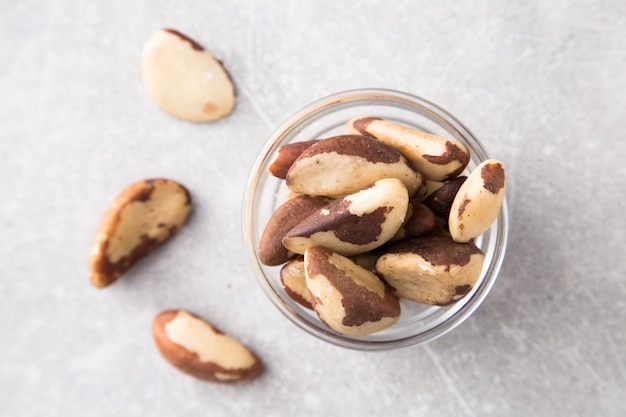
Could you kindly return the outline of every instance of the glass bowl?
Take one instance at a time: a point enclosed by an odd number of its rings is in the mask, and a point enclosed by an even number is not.
[[[320,321],[315,312],[298,304],[285,292],[280,281],[280,266],[272,267],[261,264],[258,253],[260,238],[267,223],[273,213],[286,199],[289,192],[283,181],[269,174],[268,168],[280,147],[288,143],[323,138],[346,133],[345,125],[348,120],[360,116],[377,116],[462,142],[471,153],[471,159],[463,175],[467,174],[483,161],[489,158],[487,151],[474,135],[458,120],[444,109],[422,98],[402,92],[382,89],[361,89],[337,93],[312,103],[290,117],[270,136],[254,163],[244,198],[242,218],[245,245],[261,288],[282,314],[299,327],[314,336],[338,346],[360,350],[386,350],[404,347],[432,340],[449,332],[458,326],[471,315],[487,296],[499,274],[506,250],[508,231],[508,212],[506,198],[503,204],[499,217],[483,235],[475,240],[476,245],[485,253],[485,259],[481,275],[473,289],[462,299],[451,305],[443,307],[424,305],[409,301],[401,301],[402,312],[398,322],[384,331],[365,336],[348,336],[333,331]]]

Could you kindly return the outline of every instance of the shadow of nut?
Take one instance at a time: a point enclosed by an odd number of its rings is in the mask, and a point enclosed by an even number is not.
[[[448,236],[430,236],[408,240],[390,247],[377,260],[374,271],[386,281],[394,290],[398,297],[425,304],[444,306],[456,302],[471,291],[481,273],[484,260],[484,254],[473,242],[467,243],[456,243]]]
[[[145,87],[148,94],[159,108],[171,115],[180,119],[193,122],[210,122],[224,117],[231,113],[235,104],[235,88],[231,78],[221,62],[196,42],[175,29],[162,29],[153,35],[146,43],[142,52],[142,73]]]
[[[119,194],[106,210],[98,226],[91,251],[90,264],[90,280],[95,287],[100,288],[110,285],[137,262],[166,241],[184,225],[192,208],[190,195],[187,189],[177,182],[166,179],[151,179],[137,182],[128,187]]]
[[[343,334],[356,336],[371,334],[386,329],[398,321],[400,314],[400,306],[398,298],[394,295],[381,279],[370,271],[358,265],[348,258],[321,247],[308,248],[305,254],[305,268],[306,284],[311,296],[313,307],[322,322],[335,331]]]
[[[250,350],[238,341],[222,332],[197,316],[183,310],[171,310],[160,313],[153,321],[152,330],[155,343],[163,357],[172,365],[184,373],[205,381],[228,384],[243,384],[256,378],[263,373],[264,367],[259,358]]]

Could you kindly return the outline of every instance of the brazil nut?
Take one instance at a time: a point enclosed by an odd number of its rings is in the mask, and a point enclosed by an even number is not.
[[[399,152],[393,148],[379,141],[357,135],[342,135],[323,139],[306,148],[293,163],[286,174],[286,185],[292,191],[305,194],[330,196],[337,197],[353,193],[380,179],[387,178],[397,178],[404,184],[408,191],[409,195],[413,196],[425,186],[425,182],[419,173],[413,169]]]
[[[375,266],[375,272],[379,275],[394,289],[394,293],[399,297],[420,303],[443,306],[456,302],[471,291],[481,273],[484,260],[484,254],[473,242],[467,243],[456,243],[448,236],[431,236],[408,240],[388,248],[378,259]]]
[[[462,143],[431,134],[387,120],[375,117],[358,117],[347,122],[347,130],[351,133],[356,133],[376,139],[395,148],[427,179],[441,181],[458,176],[466,167],[470,158],[470,154]]]
[[[280,271],[280,280],[284,290],[290,297],[299,304],[309,309],[312,309],[312,302],[310,294],[307,289],[306,284],[304,265],[304,256],[300,256],[293,259],[284,264]]]
[[[405,220],[392,239],[394,241],[427,235],[435,230],[436,226],[435,215],[427,206],[417,201],[414,200],[409,202]]]
[[[295,253],[290,251],[283,245],[282,240],[285,234],[316,210],[326,206],[329,200],[323,197],[304,195],[299,195],[291,198],[285,202],[274,212],[264,230],[259,243],[259,258],[265,265],[272,266],[277,266],[287,261],[295,256]]]
[[[395,178],[388,178],[379,180],[373,184],[357,192],[336,200],[321,208],[316,210],[286,233],[282,239],[282,244],[289,250],[295,253],[302,254],[310,247],[321,246],[347,256],[369,251],[385,243],[392,238],[404,221],[408,206],[408,194],[406,188],[401,181]]]
[[[506,184],[506,174],[502,163],[494,159],[490,159],[483,162],[471,172],[467,179],[458,190],[452,203],[448,220],[449,231],[453,239],[457,242],[467,242],[481,235],[489,228],[499,215],[504,199]]]
[[[164,358],[177,369],[189,375],[205,381],[229,384],[240,384],[248,382],[263,374],[264,367],[258,356],[240,342],[225,334],[209,323],[195,315],[183,310],[170,310],[161,313],[155,317],[152,327],[153,338],[157,347]]]
[[[313,307],[321,320],[332,329],[340,333],[350,335],[365,335],[380,331],[393,325],[398,321],[400,314],[400,306],[398,298],[392,294],[389,288],[373,273],[359,266],[349,259],[324,248],[312,247],[305,252],[305,264],[306,284],[311,296]]]
[[[310,140],[308,141],[296,142],[284,145],[279,148],[277,153],[267,170],[274,176],[278,178],[285,179],[289,170],[294,161],[309,147],[319,140]]]
[[[423,204],[430,208],[434,214],[441,218],[448,219],[451,207],[454,199],[459,189],[468,177],[464,176],[459,176],[459,177],[443,182],[438,188],[431,193],[423,200]]]
[[[222,63],[195,41],[178,31],[170,28],[166,28],[155,33],[145,44],[142,54],[142,70],[144,83],[147,93],[160,109],[177,118],[194,122],[210,122],[224,117],[231,113],[235,104],[235,90],[233,82]]]
[[[90,279],[93,286],[103,288],[113,283],[136,263],[166,241],[184,225],[191,210],[191,198],[187,189],[182,185],[170,179],[157,178],[136,182],[125,189],[116,197],[106,210],[97,228],[90,256]]]

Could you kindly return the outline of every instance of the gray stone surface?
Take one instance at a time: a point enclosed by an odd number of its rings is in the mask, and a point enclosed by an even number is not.
[[[625,416],[626,412],[626,224],[624,217],[626,190],[626,3],[619,1],[360,1],[96,1],[2,1],[0,8],[0,239],[0,407],[6,416],[295,416],[576,416]],[[486,301],[468,321],[451,334],[426,345],[380,353],[355,352],[324,344],[285,321],[258,289],[244,252],[240,223],[242,197],[250,167],[264,141],[278,123],[305,104],[333,92],[360,87],[383,87],[407,91],[432,100],[459,117],[508,168],[512,219],[509,252],[501,275]],[[175,178],[192,189],[197,207],[187,229],[112,287],[99,292],[88,285],[87,257],[95,226],[108,202],[127,184],[153,175]],[[218,123],[199,125],[178,121],[160,112],[146,96],[140,76],[140,51],[147,37],[163,26],[175,27],[197,39],[225,62],[237,84],[238,105],[232,116]],[[161,359],[151,339],[150,322],[160,310],[181,307],[193,310],[253,347],[266,362],[267,374],[249,385],[234,387],[205,384],[179,373]]]

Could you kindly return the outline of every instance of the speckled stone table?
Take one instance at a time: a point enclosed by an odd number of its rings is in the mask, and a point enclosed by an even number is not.
[[[439,2],[243,1],[31,1],[3,2],[0,14],[0,163],[0,295],[0,392],[1,414],[9,416],[310,416],[529,416],[626,416],[626,225],[623,214],[626,195],[626,48],[626,3],[619,1]],[[461,119],[506,166],[510,177],[511,231],[504,268],[490,295],[473,316],[451,334],[425,345],[378,353],[357,352],[324,344],[285,320],[260,291],[244,251],[240,218],[242,199],[250,168],[268,135],[284,119],[309,102],[334,92],[365,86],[399,89],[433,100]],[[93,232],[105,207],[120,190],[136,180],[158,176],[174,178],[190,188],[196,205],[188,227],[111,287],[100,291],[88,285],[87,262]],[[140,49],[155,30],[167,26],[176,28],[197,39],[225,63],[237,85],[237,107],[230,117],[210,125],[181,122],[159,111],[146,95],[140,75]],[[154,315],[170,307],[191,309],[254,348],[268,367],[261,379],[239,387],[203,383],[178,372],[160,357],[149,331]]]

